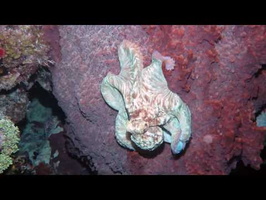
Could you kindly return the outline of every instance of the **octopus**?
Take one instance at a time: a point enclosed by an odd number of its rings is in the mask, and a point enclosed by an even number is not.
[[[191,113],[186,103],[184,103],[180,97],[169,89],[162,70],[162,65],[166,57],[162,56],[158,51],[154,51],[152,55],[152,61],[150,65],[144,68],[143,65],[143,58],[139,46],[125,39],[118,48],[118,56],[121,70],[118,76],[109,72],[104,78],[100,86],[101,93],[106,103],[112,108],[119,111],[115,121],[115,137],[118,143],[123,147],[135,151],[139,148],[143,150],[152,151],[159,147],[163,142],[170,143],[172,154],[179,154],[185,147],[191,136]]]

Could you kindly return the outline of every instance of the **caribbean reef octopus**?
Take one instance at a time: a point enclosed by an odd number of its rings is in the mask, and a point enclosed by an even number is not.
[[[115,124],[115,136],[118,143],[122,146],[131,150],[136,150],[139,148],[143,150],[152,151],[159,147],[163,142],[170,143],[173,154],[179,154],[185,147],[191,136],[191,114],[189,108],[178,95],[169,90],[168,85],[162,70],[162,64],[167,57],[162,56],[159,52],[154,51],[152,55],[152,61],[150,65],[144,68],[143,65],[143,57],[138,46],[131,42],[124,40],[118,48],[118,54],[121,70],[118,76],[109,72],[103,80],[101,84],[101,92],[104,99],[109,106],[118,111]]]

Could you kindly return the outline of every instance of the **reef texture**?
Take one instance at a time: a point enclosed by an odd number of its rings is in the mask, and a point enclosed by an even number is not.
[[[22,88],[16,87],[14,89],[0,93],[0,119],[1,119],[7,116],[10,119],[15,123],[17,123],[23,119],[25,118],[26,111],[29,100],[28,99],[26,91]]]
[[[244,164],[259,170],[262,161],[260,155],[265,137],[265,127],[257,127],[256,122],[256,116],[266,106],[266,75],[265,71],[266,57],[266,26],[159,26],[59,26],[61,51],[62,55],[61,59],[52,70],[54,93],[67,117],[68,124],[67,128],[68,146],[69,151],[88,167],[92,173],[105,174],[228,174],[236,165],[237,161],[242,160]],[[175,66],[163,66],[163,72],[168,83],[169,89],[180,96],[189,107],[192,115],[192,137],[186,149],[176,157],[170,153],[170,145],[165,143],[151,154],[142,153],[121,148],[115,140],[115,121],[117,113],[106,104],[100,92],[100,83],[109,71],[117,75],[120,70],[117,49],[120,43],[125,39],[137,44],[143,54],[144,66],[150,65],[153,50],[157,50],[164,56],[169,56],[174,60]]]
[[[28,80],[37,70],[41,66],[48,66],[54,62],[48,58],[49,49],[48,42],[44,38],[44,34],[46,31],[42,29],[42,26],[32,25],[2,25],[0,28],[0,90],[10,90],[19,83],[22,82],[26,85],[28,85]]]
[[[48,68],[54,63],[51,58],[55,58],[51,52],[55,52],[56,50],[50,41],[47,36],[48,35],[53,39],[50,29],[53,29],[53,26],[23,25],[1,25],[0,28],[0,119],[8,117],[15,123],[17,123],[25,117],[26,109],[28,102],[27,92],[37,80],[46,90],[52,90],[48,80],[51,79]],[[54,50],[49,49],[51,45]]]
[[[13,163],[12,154],[16,152],[17,152],[18,148],[18,145],[17,145],[20,139],[19,136],[19,130],[10,119],[6,118],[4,119],[0,119],[0,174],[9,167]]]

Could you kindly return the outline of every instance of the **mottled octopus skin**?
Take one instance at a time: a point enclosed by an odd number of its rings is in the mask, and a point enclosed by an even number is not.
[[[138,46],[126,40],[124,40],[118,49],[118,54],[121,68],[120,75],[115,75],[109,72],[103,80],[101,86],[101,92],[107,104],[119,112],[116,119],[116,128],[115,133],[118,143],[122,146],[135,151],[134,143],[140,148],[144,150],[148,150],[152,151],[162,144],[163,141],[170,143],[173,154],[179,154],[184,148],[191,135],[191,114],[187,105],[183,102],[179,96],[168,89],[167,82],[163,74],[162,67],[162,63],[165,57],[161,56],[156,50],[152,55],[152,63],[147,67],[143,68],[143,58]],[[129,139],[128,134],[132,134]]]

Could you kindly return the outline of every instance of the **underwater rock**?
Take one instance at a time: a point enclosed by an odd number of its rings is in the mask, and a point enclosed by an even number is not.
[[[0,118],[7,117],[11,119],[14,123],[18,123],[25,118],[26,109],[29,101],[28,98],[28,91],[37,80],[46,90],[51,90],[51,75],[47,69],[48,67],[52,66],[53,62],[50,57],[53,55],[48,55],[52,50],[49,45],[52,45],[47,38],[47,30],[46,26],[32,25],[1,25],[0,28]]]
[[[18,123],[20,121],[25,118],[26,111],[29,100],[28,99],[27,92],[24,90],[18,87],[11,90],[7,91],[9,92],[0,93],[0,118],[2,118],[6,116],[10,118],[14,123]]]
[[[48,66],[54,62],[48,57],[49,47],[43,36],[42,26],[32,25],[0,25],[0,47],[1,51],[6,53],[1,53],[0,74],[0,90],[9,90],[15,86],[19,83],[23,81],[27,81],[37,70],[41,66]]]
[[[265,129],[256,125],[255,113],[259,112],[266,103],[266,89],[265,85],[266,75],[263,66],[266,62],[266,26],[165,26],[59,26],[62,58],[55,68],[51,69],[54,88],[53,92],[67,117],[68,124],[67,128],[68,146],[70,153],[74,155],[89,168],[92,172],[100,174],[227,174],[236,167],[236,163],[240,160],[258,170],[262,161],[260,155],[265,137]],[[170,154],[170,145],[164,144],[150,154],[132,151],[119,147],[114,137],[115,127],[114,123],[117,113],[105,104],[100,92],[100,83],[109,71],[115,74],[119,73],[119,62],[117,58],[117,47],[125,39],[137,44],[143,54],[144,66],[149,66],[152,52],[156,50],[164,56],[170,56],[174,61],[175,67],[163,66],[163,72],[167,81],[169,89],[180,96],[189,106],[192,116],[192,137],[185,151],[177,156]]]

